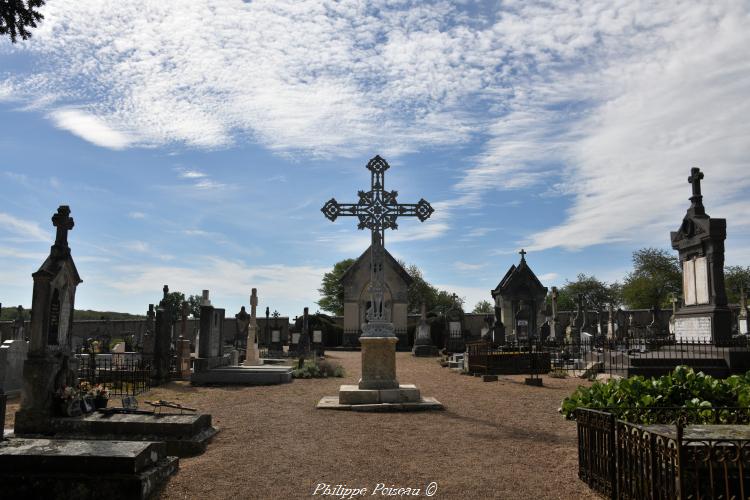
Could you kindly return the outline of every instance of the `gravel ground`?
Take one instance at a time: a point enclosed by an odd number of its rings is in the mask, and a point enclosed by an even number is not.
[[[161,493],[163,499],[226,498],[238,499],[311,498],[318,484],[345,485],[350,488],[366,488],[368,498],[380,482],[386,487],[419,488],[424,498],[426,484],[437,482],[436,499],[496,498],[501,499],[597,499],[577,477],[576,424],[564,420],[557,412],[561,399],[572,392],[581,380],[544,378],[544,388],[523,385],[523,376],[500,377],[500,381],[484,383],[478,378],[463,376],[439,366],[434,358],[414,358],[408,353],[397,353],[397,372],[400,383],[416,383],[424,396],[434,396],[446,407],[444,411],[401,413],[369,413],[315,410],[316,402],[323,396],[337,394],[339,384],[358,382],[360,357],[358,352],[333,352],[328,358],[345,366],[347,377],[336,379],[297,380],[281,386],[204,388],[177,381],[140,396],[140,400],[159,398],[178,401],[210,414],[220,431],[203,455],[180,460],[180,469]],[[10,401],[7,422],[11,424],[18,401]]]

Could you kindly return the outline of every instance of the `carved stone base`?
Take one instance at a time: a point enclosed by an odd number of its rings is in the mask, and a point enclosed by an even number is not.
[[[365,337],[364,335],[360,337],[361,349],[362,377],[359,383],[359,389],[398,389],[399,385],[396,375],[395,348],[398,341],[397,337]]]

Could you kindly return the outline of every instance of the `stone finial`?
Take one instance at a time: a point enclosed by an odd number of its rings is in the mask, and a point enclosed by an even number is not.
[[[527,253],[524,249],[520,249],[522,250],[518,253],[521,255],[521,262],[524,262],[525,260],[525,256]]]
[[[209,290],[202,290],[202,294],[201,303],[202,306],[210,306],[211,304],[209,297]]]
[[[68,247],[67,235],[68,231],[73,229],[74,225],[74,220],[70,216],[70,208],[66,205],[61,205],[51,219],[53,224],[57,229],[56,234],[55,247],[67,249]]]

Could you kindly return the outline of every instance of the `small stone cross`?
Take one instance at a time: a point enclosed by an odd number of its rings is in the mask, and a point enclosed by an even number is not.
[[[522,261],[525,260],[525,256],[527,252],[523,249],[518,253],[521,255]]]
[[[700,169],[696,167],[691,169],[691,174],[688,178],[688,182],[692,184],[692,189],[693,197],[702,197],[701,190],[700,181],[704,178],[704,174],[700,170]]]
[[[68,247],[67,236],[68,231],[74,227],[74,220],[70,216],[70,207],[62,204],[58,209],[57,213],[52,216],[52,224],[57,228],[56,235],[55,246],[66,248]]]

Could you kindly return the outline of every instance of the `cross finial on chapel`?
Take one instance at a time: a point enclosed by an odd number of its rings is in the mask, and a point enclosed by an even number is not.
[[[518,253],[521,255],[521,260],[523,261],[525,260],[525,256],[527,253],[524,249],[520,249],[522,250]]]
[[[52,217],[53,226],[57,227],[56,235],[55,246],[66,248],[68,247],[67,236],[68,231],[74,227],[74,220],[70,216],[70,208],[66,205],[61,205]]]

